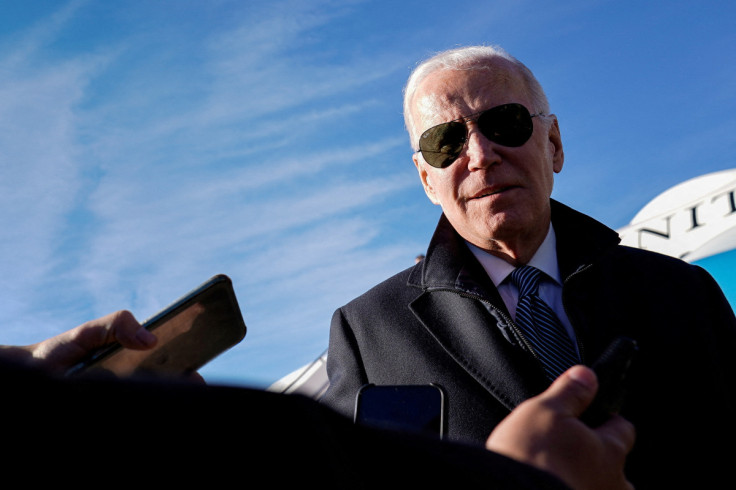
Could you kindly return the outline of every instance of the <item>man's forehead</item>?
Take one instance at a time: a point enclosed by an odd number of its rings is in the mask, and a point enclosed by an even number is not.
[[[420,84],[414,98],[414,115],[416,119],[415,123],[421,131],[438,124],[463,117],[499,104],[509,102],[509,98],[517,96],[520,92],[520,80],[505,70],[477,68],[468,70],[442,70],[431,74]]]
[[[415,98],[415,114],[418,118],[417,122],[428,126],[432,126],[444,122],[461,117],[463,110],[467,108],[465,102],[456,97],[449,97],[443,94],[433,93],[421,94],[416,100]],[[456,116],[453,114],[461,114]]]

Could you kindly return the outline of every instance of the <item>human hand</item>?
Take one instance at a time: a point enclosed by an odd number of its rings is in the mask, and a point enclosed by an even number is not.
[[[635,439],[635,430],[633,425],[620,416],[614,416],[602,425],[594,429],[587,426],[578,418],[593,399],[598,388],[597,378],[592,370],[583,366],[574,366],[560,376],[545,392],[522,403],[493,430],[486,443],[488,449],[550,472],[575,490],[630,490],[634,487],[627,481],[623,471],[626,457],[633,447]]]
[[[41,366],[54,370],[64,370],[74,365],[96,350],[111,343],[118,342],[125,347],[140,350],[149,349],[155,346],[157,341],[155,335],[143,328],[129,311],[121,310],[87,322],[77,327],[45,340],[28,346],[12,346],[4,347],[1,351],[5,356],[19,360],[27,360]]]

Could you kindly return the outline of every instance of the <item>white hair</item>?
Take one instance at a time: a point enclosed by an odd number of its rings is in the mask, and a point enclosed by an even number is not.
[[[469,46],[443,51],[418,64],[411,74],[404,89],[404,96],[403,109],[405,124],[411,140],[412,147],[416,149],[416,131],[411,110],[414,94],[421,83],[427,76],[436,71],[445,69],[452,70],[483,69],[491,70],[495,68],[492,62],[501,59],[510,62],[522,79],[534,107],[528,108],[531,112],[549,114],[549,104],[545,93],[541,85],[531,71],[525,65],[498,46]],[[494,74],[503,76],[509,73],[496,73]]]

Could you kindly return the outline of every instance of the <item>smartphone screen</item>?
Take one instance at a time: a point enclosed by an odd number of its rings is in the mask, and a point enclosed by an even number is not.
[[[221,353],[240,342],[246,334],[246,327],[229,277],[221,274],[215,276],[142,324],[158,338],[155,348],[145,350],[128,349],[116,344],[95,353],[92,357],[69,370],[67,375],[96,374],[113,374],[119,377],[138,375],[167,375],[180,376],[196,371]]]
[[[421,433],[442,438],[444,434],[445,416],[445,396],[443,390],[437,385],[432,384],[422,385],[376,385],[370,384],[362,387],[356,398],[355,419],[356,423],[383,428]]]

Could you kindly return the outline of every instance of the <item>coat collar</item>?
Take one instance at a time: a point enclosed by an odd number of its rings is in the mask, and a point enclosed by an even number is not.
[[[492,283],[461,237],[454,229],[444,214],[442,214],[424,259],[411,271],[408,281],[408,285],[427,290],[453,288],[473,294],[488,293],[488,289],[495,291]],[[552,221],[557,240],[558,263],[563,281],[577,271],[587,266],[620,242],[620,238],[616,232],[590,217],[551,199]]]
[[[547,383],[536,362],[525,352],[514,346],[504,338],[502,331],[512,320],[494,285],[480,264],[443,214],[440,219],[424,259],[414,267],[409,276],[408,285],[425,291],[409,306],[416,317],[452,357],[472,376],[508,408],[512,409],[522,401],[538,393],[546,387]],[[578,271],[585,268],[593,261],[619,242],[617,233],[589,217],[552,200],[552,219],[557,237],[558,262],[563,280]],[[509,372],[519,373],[508,377]]]

